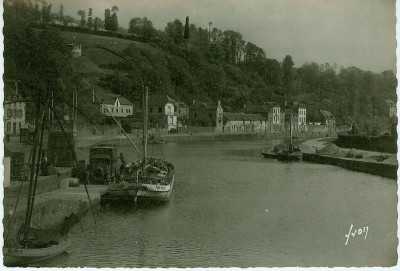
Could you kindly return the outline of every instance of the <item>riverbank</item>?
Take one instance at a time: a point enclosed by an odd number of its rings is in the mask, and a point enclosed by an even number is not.
[[[249,134],[233,134],[211,133],[195,133],[191,134],[168,134],[160,135],[158,139],[164,140],[168,143],[173,142],[196,142],[219,141],[229,141],[252,140],[284,139],[286,139],[287,135],[283,133]],[[78,148],[87,148],[93,145],[101,143],[111,143],[117,140],[127,140],[123,133],[118,135],[104,135],[82,136],[77,136],[75,140],[76,146]],[[297,134],[295,138],[302,139],[320,138],[324,135],[320,133],[303,133],[301,134]],[[142,140],[142,136],[138,134],[130,134],[129,136],[132,141],[136,144],[140,144]],[[332,134],[332,136],[336,136],[336,134]]]
[[[371,151],[366,151],[347,148],[339,148],[333,144],[329,146],[332,151],[326,151],[328,145],[332,139],[326,138],[320,139],[313,139],[305,141],[303,144],[307,146],[311,150],[315,150],[315,152],[307,152],[303,153],[303,160],[309,162],[334,165],[350,170],[371,174],[394,179],[397,179],[397,173],[398,163],[396,154]],[[355,154],[357,155],[348,155],[349,153]],[[352,156],[354,157],[347,157]]]

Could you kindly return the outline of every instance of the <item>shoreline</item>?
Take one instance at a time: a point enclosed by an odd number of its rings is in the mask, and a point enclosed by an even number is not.
[[[355,149],[343,148],[338,148],[347,153],[351,150],[354,150],[363,154],[362,158],[339,157],[339,156],[318,153],[318,151],[324,148],[329,142],[323,138],[319,139],[310,139],[304,142],[303,144],[315,149],[315,153],[311,153],[303,152],[303,161],[321,164],[327,164],[336,166],[357,172],[365,173],[393,179],[397,182],[397,177],[398,161],[394,162],[393,157],[397,158],[397,154],[375,152],[373,151],[367,151]],[[376,159],[383,156],[387,156],[385,160],[379,161]]]
[[[289,137],[283,133],[275,133],[257,134],[253,133],[243,134],[234,134],[212,133],[194,133],[192,134],[174,134],[162,135],[156,139],[164,140],[168,143],[175,142],[196,142],[219,141],[236,141],[255,140],[278,139],[286,139]],[[88,148],[96,144],[104,143],[115,140],[127,140],[123,134],[116,135],[106,135],[80,136],[76,136],[75,140],[77,148]],[[305,133],[296,135],[296,139],[302,140],[320,138],[324,138],[323,134],[317,133]],[[138,144],[142,143],[142,139],[141,135],[136,135],[128,134],[133,143]],[[332,134],[330,136],[336,136],[336,134]]]

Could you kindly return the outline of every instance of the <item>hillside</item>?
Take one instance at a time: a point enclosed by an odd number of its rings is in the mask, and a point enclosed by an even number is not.
[[[60,27],[51,24],[51,17],[46,23],[33,16],[37,12],[30,7],[6,5],[4,15],[5,78],[19,78],[21,85],[21,93],[25,96],[36,97],[47,88],[55,89],[60,98],[70,99],[74,90],[78,91],[83,102],[81,110],[94,117],[99,116],[98,110],[85,102],[91,101],[92,90],[97,88],[99,92],[120,94],[135,103],[140,103],[142,86],[147,85],[151,94],[164,93],[190,104],[193,100],[214,101],[221,100],[222,104],[234,111],[241,111],[247,103],[260,104],[272,101],[282,105],[295,100],[306,104],[308,121],[312,121],[318,109],[330,110],[340,125],[350,116],[360,123],[378,120],[387,115],[386,99],[397,100],[396,91],[397,81],[393,71],[374,73],[353,67],[339,67],[335,64],[306,63],[300,67],[295,67],[295,61],[289,54],[282,60],[270,59],[265,50],[250,42],[246,42],[240,33],[233,30],[222,30],[214,28],[210,31],[191,24],[184,25],[178,19],[168,23],[164,30],[156,30],[148,19],[138,19],[147,23],[132,29],[132,36],[111,31],[103,32],[84,25],[67,31],[60,31]],[[67,44],[82,44],[82,57],[72,59]],[[41,30],[36,32],[32,30],[33,26]]]

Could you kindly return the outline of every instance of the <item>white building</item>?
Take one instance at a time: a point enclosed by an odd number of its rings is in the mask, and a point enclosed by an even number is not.
[[[7,85],[5,85],[4,90],[4,128],[5,134],[14,135],[19,135],[21,126],[25,125],[26,111],[26,104],[22,101],[22,97],[18,93],[18,92]]]
[[[258,114],[252,114],[236,113],[224,112],[224,124],[223,129],[224,133],[265,133],[267,130],[267,122],[268,124],[267,118],[263,117]]]
[[[385,101],[389,107],[389,116],[390,118],[398,116],[397,115],[397,108],[396,103],[391,100],[385,100]]]
[[[108,95],[108,96],[101,97],[102,102],[104,103],[100,105],[100,109],[101,113],[105,116],[109,116],[113,115],[115,117],[127,117],[133,115],[133,104],[123,97],[119,95]]]
[[[177,129],[177,115],[175,105],[176,101],[167,95],[155,95],[149,97],[149,119],[151,128],[162,129],[166,129],[168,132],[172,129]]]
[[[73,58],[74,57],[81,57],[82,53],[82,49],[81,44],[67,44],[67,45],[71,50]]]

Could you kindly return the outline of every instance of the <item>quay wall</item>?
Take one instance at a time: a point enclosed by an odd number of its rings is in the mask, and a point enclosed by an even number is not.
[[[315,154],[303,153],[303,160],[306,161],[315,163],[326,164],[337,166],[350,170],[376,175],[393,179],[397,179],[397,170],[398,166],[396,165],[367,161],[363,160],[359,160],[351,158],[342,158]]]
[[[74,214],[80,217],[90,209],[89,201],[85,193],[74,194],[74,190],[79,188],[68,188],[66,189],[60,189],[39,195],[35,199],[32,217],[32,226],[38,225],[42,228],[46,228],[54,226],[62,222],[65,217]],[[4,236],[5,243],[7,241],[6,245],[13,246],[17,241],[18,231],[25,220],[25,216],[27,200],[26,198],[20,198],[18,201],[18,208],[15,208],[17,198],[5,197],[4,200],[4,218],[3,222]],[[92,193],[90,196],[93,208],[98,208],[100,201],[100,193]]]
[[[176,142],[197,142],[220,141],[229,141],[252,140],[284,139],[289,137],[284,133],[272,133],[258,134],[254,133],[244,134],[235,134],[213,133],[193,133],[191,134],[173,134],[161,135],[159,138],[167,141],[167,143]],[[102,138],[98,138],[83,137],[78,139],[82,142],[77,144],[79,148],[87,148],[93,145],[101,143],[113,143],[115,140],[123,138],[121,134],[117,136],[105,136]],[[305,139],[318,138],[326,136],[328,134],[316,132],[318,133],[301,133],[294,135],[294,138],[301,139]],[[129,135],[131,140],[136,144],[142,143],[142,136],[137,134],[133,134]],[[337,133],[330,133],[329,136],[331,137],[335,137]]]
[[[72,172],[72,168],[58,168],[59,175],[43,176],[39,176],[38,178],[36,190],[36,195],[55,190],[59,188],[59,184],[61,180],[70,177]],[[14,185],[10,187],[4,189],[4,197],[17,197],[21,195],[27,195],[29,188],[29,181],[27,180],[23,182],[21,181],[17,181],[13,182]]]
[[[374,151],[393,153],[397,153],[397,136],[387,136],[389,135],[381,136],[373,136],[358,134],[360,135],[343,134],[339,134],[335,144],[340,147],[351,148]]]

